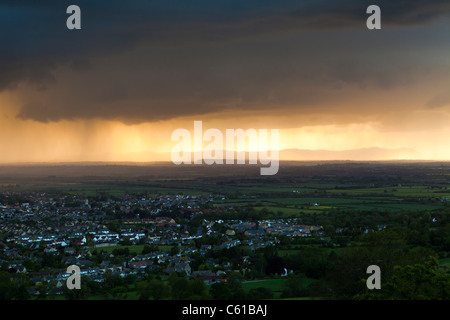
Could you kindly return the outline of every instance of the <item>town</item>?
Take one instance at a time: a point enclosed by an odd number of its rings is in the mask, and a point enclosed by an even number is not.
[[[237,213],[233,206],[219,209],[211,209],[215,199],[224,199],[221,195],[192,196],[188,195],[165,195],[148,198],[140,198],[129,196],[121,200],[90,201],[76,196],[51,196],[45,193],[31,193],[26,195],[28,203],[0,204],[0,234],[9,235],[4,242],[0,243],[4,259],[0,261],[3,270],[29,274],[36,288],[50,289],[42,283],[55,283],[55,288],[51,292],[62,294],[68,274],[64,270],[70,265],[78,265],[84,275],[97,282],[103,282],[106,274],[117,275],[123,278],[133,275],[140,280],[146,273],[157,270],[168,275],[175,272],[191,278],[199,279],[208,284],[226,279],[225,275],[229,272],[245,272],[249,256],[244,256],[242,260],[233,262],[220,259],[201,259],[207,266],[206,270],[199,267],[192,269],[192,262],[200,256],[207,256],[209,251],[217,251],[243,245],[253,251],[278,244],[280,236],[295,237],[308,237],[314,234],[321,234],[322,226],[303,225],[292,219],[277,219],[252,221],[232,220],[192,220],[197,216],[206,213]],[[102,250],[106,248],[121,248],[137,247],[140,251],[119,250]],[[167,217],[163,213],[169,213],[173,216],[174,211],[180,216],[188,217],[189,220]],[[12,193],[3,195],[4,199],[13,198],[18,195]],[[31,288],[30,294],[38,295],[43,293]]]
[[[220,166],[193,166],[188,169],[171,164],[158,164],[146,166],[119,165],[41,166],[0,167],[0,298],[5,299],[170,300],[346,299],[364,299],[380,293],[369,292],[363,280],[368,278],[366,271],[369,266],[378,266],[382,273],[381,294],[386,298],[415,294],[401,288],[409,284],[391,284],[409,272],[410,267],[431,270],[437,286],[432,292],[439,298],[447,288],[450,257],[448,201],[450,194],[446,177],[450,167],[442,164],[394,164],[346,163],[293,164],[285,163],[277,177],[260,176],[258,167],[238,167],[227,171]],[[68,289],[68,266],[77,266],[81,274],[81,289]],[[399,289],[395,291],[383,291],[383,287]]]

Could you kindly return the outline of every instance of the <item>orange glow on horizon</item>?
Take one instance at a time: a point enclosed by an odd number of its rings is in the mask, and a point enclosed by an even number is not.
[[[68,120],[46,123],[16,118],[18,100],[11,94],[2,93],[0,97],[0,147],[2,151],[0,163],[25,162],[61,162],[84,161],[135,161],[139,162],[170,161],[170,152],[177,143],[171,141],[171,135],[174,129],[185,128],[193,134],[193,123],[201,117],[178,118],[170,120],[137,124],[125,124],[118,121],[96,120]],[[274,115],[268,112],[255,118],[246,113],[233,112],[233,116],[223,114],[213,114],[203,117],[203,133],[209,128],[217,128],[225,134],[225,129],[269,129],[280,129],[279,150],[290,149],[341,151],[370,148],[401,149],[396,154],[396,158],[407,159],[450,160],[450,144],[445,137],[450,136],[450,125],[444,125],[447,114],[444,110],[434,112],[423,114],[419,112],[408,115],[410,125],[401,127],[387,126],[379,121],[366,121],[338,124],[320,124],[320,119],[310,125],[300,125],[296,127],[279,128],[271,126],[284,123],[288,117],[290,122],[295,122],[296,116]],[[442,119],[439,125],[433,126],[435,119]],[[255,145],[245,150],[256,150]],[[427,119],[428,127],[423,123],[423,119]],[[209,142],[203,142],[204,148]],[[283,160],[283,152],[279,158]]]

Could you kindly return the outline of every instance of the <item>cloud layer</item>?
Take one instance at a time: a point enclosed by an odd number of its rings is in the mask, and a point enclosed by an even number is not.
[[[240,112],[290,112],[296,114],[326,114],[359,113],[372,119],[377,119],[392,108],[388,102],[396,100],[399,110],[446,107],[448,100],[445,87],[448,83],[450,68],[445,58],[449,49],[448,42],[450,3],[446,1],[377,1],[382,10],[382,30],[373,32],[366,30],[366,9],[372,1],[300,1],[236,0],[218,1],[202,0],[184,1],[77,1],[82,10],[82,31],[70,31],[65,28],[66,9],[73,1],[5,1],[0,4],[0,91],[10,90],[19,93],[21,102],[16,118],[43,122],[85,119],[117,120],[126,123],[137,123],[211,114],[228,110],[230,115]],[[441,84],[443,88],[439,92],[436,84]],[[365,98],[367,104],[358,105]]]

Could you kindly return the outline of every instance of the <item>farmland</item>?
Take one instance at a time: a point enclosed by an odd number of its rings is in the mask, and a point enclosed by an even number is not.
[[[436,279],[444,279],[442,273],[448,273],[450,254],[449,222],[450,202],[450,163],[321,162],[317,163],[282,163],[277,176],[260,176],[258,166],[225,167],[121,164],[96,164],[0,166],[0,204],[3,214],[3,243],[14,243],[13,250],[7,249],[2,257],[4,269],[10,261],[15,263],[14,251],[27,255],[26,268],[38,273],[51,269],[60,270],[67,263],[82,262],[93,274],[84,297],[88,299],[302,299],[355,298],[364,297],[365,286],[361,283],[368,265],[377,264],[383,269],[384,281],[400,279],[393,276],[403,266],[418,268],[425,266],[435,273]],[[37,249],[40,260],[28,257],[37,248],[27,240],[47,234],[73,246],[68,250],[52,241]],[[37,280],[29,292],[42,291],[41,282]],[[67,298],[73,298],[71,292],[59,292]],[[440,287],[432,293],[438,296]]]

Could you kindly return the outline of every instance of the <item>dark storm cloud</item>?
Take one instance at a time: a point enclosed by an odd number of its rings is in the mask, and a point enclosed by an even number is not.
[[[427,106],[430,108],[438,108],[450,105],[450,92],[446,91],[446,92],[438,94],[438,95],[434,97],[429,101],[428,100]]]
[[[280,41],[259,46],[253,40],[263,36],[281,36],[292,31],[319,31],[339,29],[365,30],[366,9],[373,1],[352,0],[348,1],[251,0],[105,1],[17,1],[3,0],[0,5],[0,90],[11,89],[21,82],[32,83],[40,92],[49,91],[48,96],[39,96],[24,104],[18,117],[43,121],[96,117],[135,121],[166,119],[175,116],[211,112],[211,106],[219,108],[256,109],[262,106],[305,104],[314,104],[324,94],[311,89],[315,85],[328,85],[338,87],[343,83],[371,84],[374,80],[380,87],[390,87],[396,83],[395,77],[381,66],[355,62],[353,57],[341,59],[329,58],[326,66],[319,60],[305,61],[303,57],[333,56],[334,52],[297,54],[308,50],[309,44],[293,48],[291,55],[283,53],[290,44]],[[375,1],[382,9],[383,26],[414,26],[432,23],[442,17],[449,16],[450,2],[434,0],[426,1]],[[73,72],[89,74],[83,83],[60,88],[60,80],[54,74],[55,68],[67,64]],[[70,31],[66,29],[66,8],[73,3],[82,8],[82,31]],[[111,65],[109,75],[103,77],[95,72],[99,59],[130,54],[127,59],[117,60],[122,66]],[[145,57],[128,53],[142,45],[153,46],[154,50]],[[305,79],[311,82],[311,86],[304,86]],[[314,40],[313,33],[305,39]]]

